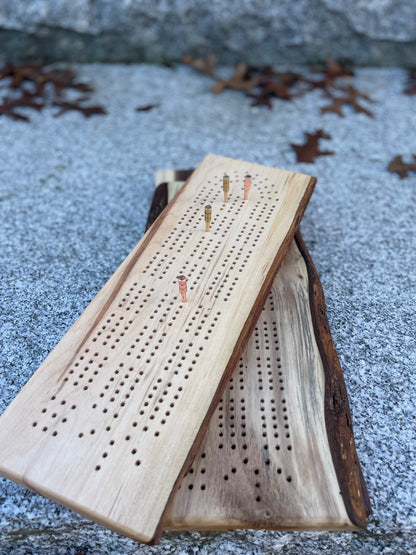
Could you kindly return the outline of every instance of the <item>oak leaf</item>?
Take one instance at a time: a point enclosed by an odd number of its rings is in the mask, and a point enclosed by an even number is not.
[[[336,79],[340,77],[350,77],[355,75],[351,68],[346,65],[343,65],[332,58],[328,56],[326,59],[326,65],[323,67],[311,67],[312,71],[321,73],[325,75],[327,79],[332,80]]]
[[[34,96],[28,93],[29,92],[24,92],[22,96],[18,98],[12,99],[5,97],[0,105],[0,115],[4,115],[9,117],[15,120],[29,121],[29,118],[15,110],[18,108],[31,108],[40,111],[44,106],[44,104],[40,103],[35,100]]]
[[[227,88],[243,91],[247,91],[253,88],[259,84],[260,78],[258,75],[251,76],[249,73],[249,67],[245,62],[240,62],[235,66],[235,70],[234,74],[231,78],[219,80],[212,88],[211,91],[217,94],[223,92]]]
[[[264,95],[268,95],[276,97],[285,100],[289,100],[292,98],[292,94],[289,88],[288,84],[281,82],[269,81],[260,84],[262,90],[260,91]]]
[[[332,103],[321,108],[321,114],[333,112],[341,117],[345,117],[342,109],[344,105],[348,105],[354,108],[356,112],[360,112],[365,114],[370,117],[374,115],[366,108],[359,104],[358,100],[363,99],[370,102],[373,102],[371,98],[366,94],[359,91],[350,85],[343,88],[339,88],[340,92],[346,93],[346,96],[335,96],[331,93],[327,93],[332,100]]]
[[[201,58],[193,58],[189,55],[183,56],[182,61],[185,64],[190,66],[194,69],[202,73],[212,76],[214,75],[214,70],[217,64],[217,58],[214,53],[209,53],[205,59]]]
[[[67,68],[63,69],[59,68],[48,68],[38,63],[29,63],[20,65],[6,64],[0,73],[0,79],[7,77],[11,77],[11,88],[20,89],[24,88],[25,83],[30,83],[34,85],[36,95],[43,95],[46,84],[52,84],[55,92],[55,96],[61,97],[64,89],[70,88],[75,89],[81,92],[92,92],[93,90],[89,85],[76,81],[76,76],[73,70]]]
[[[319,151],[319,139],[331,139],[331,136],[323,131],[321,128],[314,133],[304,132],[307,138],[307,142],[302,145],[291,144],[291,147],[295,150],[298,162],[314,163],[316,157],[324,155],[332,155],[335,153],[331,151]]]
[[[36,63],[16,64],[6,63],[0,70],[0,80],[8,79],[10,88],[20,92],[21,96],[12,100],[4,99],[0,112],[14,119],[29,121],[28,117],[14,110],[18,107],[29,107],[39,110],[47,106],[46,102],[61,106],[61,111],[55,115],[60,115],[65,112],[72,109],[83,112],[86,117],[96,114],[105,114],[105,109],[99,106],[92,106],[86,107],[79,103],[84,101],[85,97],[70,101],[65,98],[64,93],[69,89],[73,89],[81,93],[89,93],[94,90],[87,84],[77,81],[75,72],[69,68],[52,67]],[[53,90],[52,99],[47,98]]]
[[[266,106],[270,109],[272,109],[271,96],[262,92],[255,94],[247,94],[248,97],[253,98],[253,100],[251,104],[251,106]]]
[[[387,169],[391,172],[396,173],[400,176],[401,180],[402,179],[408,176],[408,172],[411,171],[416,172],[416,155],[413,155],[414,162],[408,163],[403,162],[402,156],[398,155],[390,161]]]
[[[60,107],[60,111],[54,114],[54,117],[58,117],[71,110],[75,110],[81,112],[87,119],[93,115],[103,115],[107,114],[106,110],[100,106],[84,106],[80,103],[88,99],[84,98],[81,98],[74,101],[64,101],[58,100],[53,102],[53,105]]]

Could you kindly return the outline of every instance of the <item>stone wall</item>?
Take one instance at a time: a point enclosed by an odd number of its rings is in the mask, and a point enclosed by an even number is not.
[[[262,0],[118,0],[0,0],[0,57],[13,61],[21,59],[121,62],[170,62],[179,60],[184,54],[203,55],[212,50],[224,64],[243,60],[256,65],[318,62],[330,56],[339,60],[350,60],[359,65],[416,65],[416,2],[406,0]]]

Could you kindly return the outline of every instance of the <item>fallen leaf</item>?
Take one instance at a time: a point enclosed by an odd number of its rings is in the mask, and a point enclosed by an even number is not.
[[[351,68],[343,65],[336,61],[332,58],[328,56],[326,59],[327,68],[324,71],[327,75],[333,79],[335,78],[348,76],[349,77],[354,75],[354,74]]]
[[[313,71],[325,74],[327,79],[333,80],[340,77],[348,77],[355,76],[351,68],[343,65],[332,58],[328,56],[326,59],[326,66],[322,68],[316,67],[311,67],[312,71]]]
[[[61,97],[63,89],[74,89],[84,93],[93,92],[94,89],[89,85],[81,82],[77,82],[75,73],[70,69],[51,69],[43,72],[38,76],[36,82],[38,86],[39,93],[42,94],[45,86],[48,82],[54,85],[55,93],[56,97]]]
[[[264,94],[261,92],[257,94],[250,94],[246,95],[248,96],[254,99],[253,100],[251,104],[251,106],[262,106],[262,105],[266,106],[270,109],[272,109],[273,105],[272,107],[271,99],[270,95]]]
[[[235,67],[235,71],[233,76],[229,79],[223,79],[218,81],[212,88],[211,91],[217,94],[223,92],[226,88],[230,88],[236,90],[245,91],[249,90],[253,88],[259,84],[260,78],[258,75],[250,76],[249,73],[249,68],[247,64],[243,62],[239,62]]]
[[[152,109],[161,106],[158,104],[150,104],[148,105],[140,106],[136,108],[136,111],[141,112],[146,112],[152,110]]]
[[[216,95],[228,88],[245,92],[252,100],[252,106],[267,106],[270,110],[273,106],[271,101],[273,97],[285,100],[290,100],[295,97],[299,97],[315,89],[321,89],[332,99],[332,103],[321,109],[321,113],[332,112],[337,113],[340,117],[344,117],[342,107],[347,104],[351,106],[357,111],[372,117],[372,113],[358,102],[359,97],[371,101],[369,97],[358,91],[353,87],[339,87],[337,80],[343,77],[350,77],[354,75],[350,68],[328,57],[325,67],[311,69],[322,74],[320,79],[312,79],[295,72],[275,72],[271,66],[261,68],[250,66],[243,62],[238,63],[235,67],[234,75],[228,79],[219,79],[211,89]],[[194,59],[190,56],[185,56],[182,61],[198,71],[214,77],[214,68],[217,61],[216,57],[204,59],[200,58]],[[336,95],[334,91],[340,91],[346,93],[343,97]]]
[[[353,71],[349,68],[340,64],[330,57],[328,57],[326,61],[326,66],[321,68],[317,67],[312,67],[310,70],[323,74],[323,77],[317,80],[306,77],[301,78],[308,88],[303,92],[308,92],[316,89],[320,89],[327,93],[331,96],[331,90],[339,88],[336,83],[336,79],[343,77],[351,77],[354,75]]]
[[[307,139],[306,143],[302,145],[291,144],[291,147],[295,150],[298,162],[314,163],[316,157],[324,155],[332,155],[335,153],[331,151],[319,151],[319,139],[331,139],[331,136],[320,129],[313,134],[305,132]]]
[[[285,100],[289,100],[292,98],[292,94],[289,88],[289,85],[285,83],[272,81],[267,81],[260,84],[261,88],[261,93],[264,95],[268,95]]]
[[[185,64],[190,66],[194,69],[200,72],[208,75],[213,76],[215,68],[217,64],[217,57],[213,53],[209,53],[205,59],[201,58],[193,58],[189,55],[183,56],[182,61]]]
[[[308,92],[316,89],[320,89],[326,92],[328,92],[333,88],[334,84],[333,80],[326,77],[325,78],[317,80],[307,79],[305,79],[305,83],[306,83],[308,87],[305,92]]]
[[[29,118],[15,111],[15,107],[23,106],[40,109],[51,103],[63,107],[59,115],[71,109],[82,111],[86,117],[96,114],[106,114],[104,108],[97,106],[87,107],[81,106],[80,102],[85,100],[85,96],[72,101],[66,100],[64,94],[69,88],[85,94],[93,91],[92,87],[87,84],[77,81],[75,72],[69,68],[61,68],[35,63],[22,64],[18,65],[7,63],[0,70],[0,80],[10,79],[9,88],[20,91],[21,97],[14,101],[5,100],[0,113],[6,114],[14,119],[29,120]],[[48,98],[52,92],[52,99]],[[49,99],[46,104],[44,99]]]
[[[403,92],[408,95],[412,95],[416,94],[416,68],[413,68],[408,70],[408,86]]]
[[[257,70],[254,68],[249,68],[247,74],[248,78],[252,75],[258,79],[258,85],[255,87],[261,89],[256,93],[249,93],[248,96],[254,99],[251,105],[256,106],[264,105],[271,109],[272,109],[271,97],[273,97],[285,100],[291,100],[293,94],[290,88],[298,82],[300,76],[298,74],[290,73],[283,74],[274,72],[270,66],[268,66],[263,70]]]
[[[298,83],[304,81],[304,77],[300,74],[296,72],[273,72],[272,75],[277,78],[281,82],[288,86],[288,87],[292,87]]]
[[[54,87],[56,97],[61,97],[63,90],[69,88],[75,89],[81,92],[92,92],[93,89],[87,84],[75,81],[76,76],[73,70],[67,68],[63,69],[59,68],[54,68],[48,69],[40,64],[32,63],[20,65],[6,64],[0,74],[0,78],[11,77],[12,81],[11,84],[12,88],[21,88],[26,83],[32,83],[36,88],[35,95],[43,95],[46,84],[51,83]]]
[[[390,161],[387,169],[391,172],[396,173],[400,176],[401,180],[402,179],[408,176],[408,172],[411,171],[416,172],[416,155],[413,155],[414,162],[408,163],[403,162],[402,156],[398,155]]]
[[[350,85],[350,86],[337,89],[340,91],[346,93],[346,96],[341,97],[339,96],[335,96],[331,93],[327,94],[332,98],[332,103],[321,108],[321,114],[332,112],[336,113],[341,117],[345,117],[342,109],[344,105],[348,105],[354,108],[356,112],[360,112],[365,114],[370,117],[374,115],[367,109],[358,103],[359,98],[371,102],[373,102],[371,98],[364,93],[362,93]]]
[[[79,104],[87,99],[82,98],[72,102],[66,101],[54,101],[53,105],[61,108],[60,111],[55,114],[54,113],[54,117],[58,117],[71,110],[75,110],[81,112],[87,119],[93,115],[103,115],[107,114],[104,108],[100,106],[83,106]]]
[[[34,96],[26,92],[25,91],[20,98],[12,99],[5,97],[0,105],[0,115],[4,115],[9,117],[14,120],[29,121],[28,117],[15,110],[21,107],[34,109],[39,112],[44,106],[44,104],[37,102],[34,98]]]

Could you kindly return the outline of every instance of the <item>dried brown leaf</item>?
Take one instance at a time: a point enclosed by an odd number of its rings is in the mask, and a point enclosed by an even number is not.
[[[260,78],[258,75],[250,76],[249,73],[249,67],[244,62],[240,62],[235,66],[235,70],[234,74],[230,79],[226,79],[220,80],[212,87],[211,91],[217,94],[223,92],[226,88],[230,88],[236,90],[247,91],[253,88],[259,84]]]
[[[400,176],[401,180],[402,179],[408,176],[408,172],[411,171],[416,172],[416,155],[413,155],[414,162],[408,163],[403,162],[402,156],[398,155],[390,161],[387,169],[391,172],[396,173]]]
[[[148,105],[140,106],[136,108],[136,111],[141,112],[146,112],[151,110],[155,108],[161,106],[158,104],[150,104]]]
[[[31,108],[40,111],[44,106],[44,104],[37,102],[34,98],[34,96],[26,92],[24,92],[20,98],[12,99],[4,98],[2,104],[0,104],[0,115],[4,115],[9,117],[15,120],[29,121],[28,117],[15,110],[18,108]]]
[[[347,95],[345,96],[335,96],[331,93],[327,94],[332,99],[332,103],[321,108],[321,115],[329,112],[333,112],[337,114],[341,117],[345,117],[342,109],[344,105],[348,105],[354,108],[356,112],[363,113],[370,117],[374,117],[372,113],[358,102],[359,99],[363,99],[370,102],[373,102],[371,98],[366,94],[359,91],[350,85],[350,86],[337,89]]]
[[[323,78],[315,80],[306,77],[302,79],[307,85],[307,92],[311,90],[320,89],[331,95],[331,90],[339,88],[336,83],[336,79],[343,77],[350,77],[354,75],[353,71],[349,68],[340,64],[329,56],[326,61],[326,66],[322,68],[312,67],[311,70],[323,74]]]
[[[343,65],[332,58],[328,56],[326,59],[326,65],[323,67],[311,67],[312,71],[318,72],[324,74],[328,79],[333,80],[340,77],[350,77],[354,75],[354,74],[351,68]]]
[[[264,94],[261,92],[257,94],[250,94],[246,95],[248,96],[254,99],[253,100],[251,104],[251,106],[266,106],[270,109],[272,109],[273,105],[272,107],[271,99],[270,95]]]
[[[412,95],[416,94],[416,68],[413,68],[408,70],[408,85],[406,89],[403,92],[408,95]]]
[[[279,82],[271,81],[267,81],[261,84],[262,92],[263,95],[268,95],[285,100],[289,100],[292,98],[292,94],[289,88],[289,84]]]
[[[190,66],[194,69],[200,72],[208,75],[213,76],[215,68],[217,64],[217,58],[214,53],[209,53],[205,59],[201,58],[193,58],[189,55],[183,56],[182,61],[185,64]]]
[[[87,119],[93,115],[105,115],[107,112],[103,107],[99,106],[84,106],[80,103],[86,101],[85,97],[72,102],[68,101],[55,101],[52,103],[56,106],[60,107],[60,111],[55,114],[54,113],[54,117],[58,117],[71,110],[75,110],[81,112]]]
[[[327,68],[324,70],[325,74],[333,79],[340,77],[344,77],[348,76],[349,77],[354,75],[353,71],[348,67],[343,65],[336,61],[332,58],[328,56],[326,60]]]
[[[51,68],[49,69],[41,64],[31,63],[19,65],[6,64],[0,72],[0,78],[11,77],[12,81],[11,84],[12,88],[21,88],[26,83],[30,83],[34,84],[37,95],[42,95],[46,84],[50,83],[54,86],[55,96],[61,97],[63,89],[71,88],[83,92],[92,92],[93,89],[87,84],[76,81],[76,76],[73,70],[69,69]]]
[[[331,136],[323,131],[324,130],[320,129],[313,134],[305,132],[307,139],[306,143],[302,145],[291,144],[291,147],[295,150],[298,162],[314,163],[316,157],[324,155],[331,155],[335,153],[331,151],[319,151],[319,139],[331,139]]]
[[[20,91],[22,96],[16,100],[5,99],[0,112],[16,119],[28,120],[29,118],[15,111],[16,107],[26,106],[39,110],[45,106],[43,99],[47,96],[45,88],[50,85],[53,89],[53,105],[61,106],[61,111],[55,115],[60,115],[68,110],[73,109],[83,112],[86,117],[96,114],[106,114],[104,108],[97,106],[91,106],[87,107],[80,104],[85,98],[79,98],[73,101],[68,101],[63,97],[67,89],[72,89],[86,94],[94,90],[89,85],[77,81],[75,72],[69,68],[55,68],[37,63],[30,63],[18,65],[7,63],[0,70],[0,79],[10,79],[9,87]]]

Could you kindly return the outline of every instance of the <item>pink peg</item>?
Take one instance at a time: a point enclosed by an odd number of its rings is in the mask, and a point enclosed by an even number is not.
[[[183,275],[181,275],[176,278],[178,279],[179,291],[182,297],[182,302],[186,302],[187,284],[187,278]]]
[[[251,175],[246,175],[244,179],[244,200],[246,200],[248,199],[248,195],[251,185]]]

